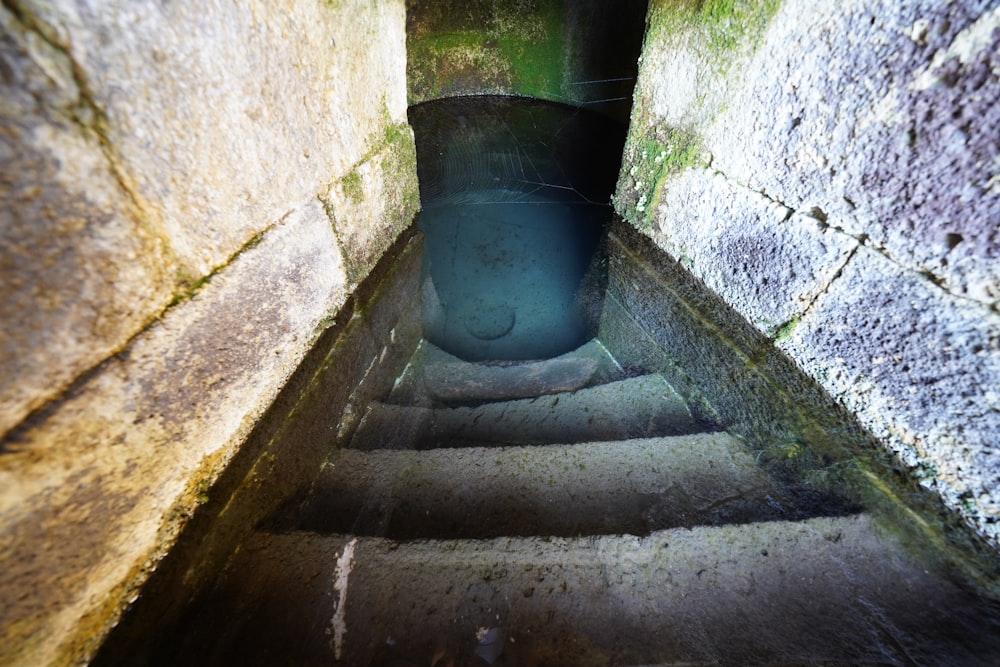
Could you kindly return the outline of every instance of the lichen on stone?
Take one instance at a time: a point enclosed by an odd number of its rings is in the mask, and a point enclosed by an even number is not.
[[[614,199],[615,206],[619,213],[637,227],[646,230],[651,228],[665,183],[670,176],[690,167],[705,164],[706,158],[701,151],[701,139],[692,129],[676,127],[659,127],[649,124],[641,131],[631,132],[626,143],[617,193]]]
[[[477,1],[424,2],[413,0],[408,3],[407,68],[410,103],[415,103],[450,95],[491,93],[496,94],[519,94],[551,99],[561,99],[564,82],[565,22],[563,4],[557,0],[519,0],[509,3]]]
[[[728,67],[732,56],[745,47],[754,48],[781,4],[781,0],[653,0],[649,15],[649,40],[671,39],[683,35],[702,44],[713,58],[721,74]]]

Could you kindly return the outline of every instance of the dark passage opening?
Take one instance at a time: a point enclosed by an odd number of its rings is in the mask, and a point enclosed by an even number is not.
[[[440,99],[411,107],[408,118],[415,131],[422,209],[417,224],[427,237],[422,282],[424,336],[437,346],[467,361],[545,359],[573,349],[595,334],[601,296],[600,260],[594,258],[601,234],[612,215],[610,200],[618,174],[626,128],[612,119],[581,109],[529,98],[492,96]]]

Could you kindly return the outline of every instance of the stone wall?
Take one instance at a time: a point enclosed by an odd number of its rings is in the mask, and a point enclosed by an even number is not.
[[[635,81],[644,16],[648,0],[622,0],[613,3],[600,0],[407,0],[409,101],[413,104],[442,97],[481,94],[525,95],[585,107],[627,121],[631,91]]]
[[[844,407],[928,489],[995,546],[1000,546],[1000,406],[1000,134],[1000,10],[996,1],[814,3],[806,0],[743,0],[699,3],[682,0],[652,1],[630,132],[615,202],[621,214],[719,296]]]
[[[9,664],[65,663],[87,659],[195,510],[212,494],[212,485],[317,338],[413,216],[418,205],[413,142],[406,118],[404,0],[278,3],[222,0],[198,4],[124,0],[90,4],[12,0],[0,6],[0,96],[2,180],[0,191],[0,514],[0,663]]]

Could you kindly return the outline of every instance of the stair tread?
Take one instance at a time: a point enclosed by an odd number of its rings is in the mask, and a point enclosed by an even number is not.
[[[982,602],[915,561],[894,543],[884,539],[866,515],[659,531],[647,537],[515,538],[400,542],[386,539],[304,533],[259,533],[249,540],[185,636],[187,653],[200,656],[201,641],[212,647],[214,657],[238,664],[249,655],[255,664],[325,659],[334,664],[387,664],[391,655],[428,665],[434,653],[451,652],[459,665],[476,664],[475,652],[484,640],[499,639],[505,657],[516,664],[589,665],[695,662],[734,664],[985,664],[1000,651],[1000,636],[985,626]],[[950,639],[959,628],[971,640],[957,648]]]
[[[459,402],[509,400],[577,390],[587,385],[597,369],[597,360],[553,359],[545,361],[505,366],[490,366],[457,362],[429,366],[424,369],[425,384],[430,395],[435,399],[449,403]]]
[[[430,407],[436,404],[455,405],[471,405],[492,401],[515,399],[577,390],[588,386],[624,379],[625,374],[603,346],[593,338],[579,348],[551,359],[510,362],[467,362],[444,351],[425,340],[421,342],[402,378],[386,402],[401,405],[420,405]]]
[[[723,432],[566,445],[475,447],[461,449],[341,451],[330,458],[292,525],[313,530],[392,536],[405,539],[419,537],[485,537],[497,535],[573,535],[624,532],[642,534],[672,526],[751,521],[787,517],[780,492],[739,441]]]
[[[450,441],[486,441],[516,444],[545,444],[613,440],[699,432],[706,426],[692,417],[684,401],[661,376],[653,374],[626,379],[568,392],[527,399],[487,403],[473,407],[433,408],[373,403],[360,424],[351,446],[360,449],[418,449],[445,445]]]

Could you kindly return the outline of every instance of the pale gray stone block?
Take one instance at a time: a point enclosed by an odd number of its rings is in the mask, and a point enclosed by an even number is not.
[[[800,315],[826,287],[857,245],[857,241],[846,234],[838,233],[814,218],[800,213],[789,216],[789,210],[777,202],[732,182],[710,169],[687,170],[668,180],[655,220],[656,228],[652,235],[658,245],[680,259],[684,265],[766,335],[775,337],[781,327]]]
[[[1000,535],[996,498],[1000,495],[1000,463],[996,455],[1000,418],[1000,315],[977,303],[949,295],[922,276],[903,270],[877,253],[862,248],[789,336],[777,344],[897,454],[927,486],[941,494],[947,504],[995,541]]]

